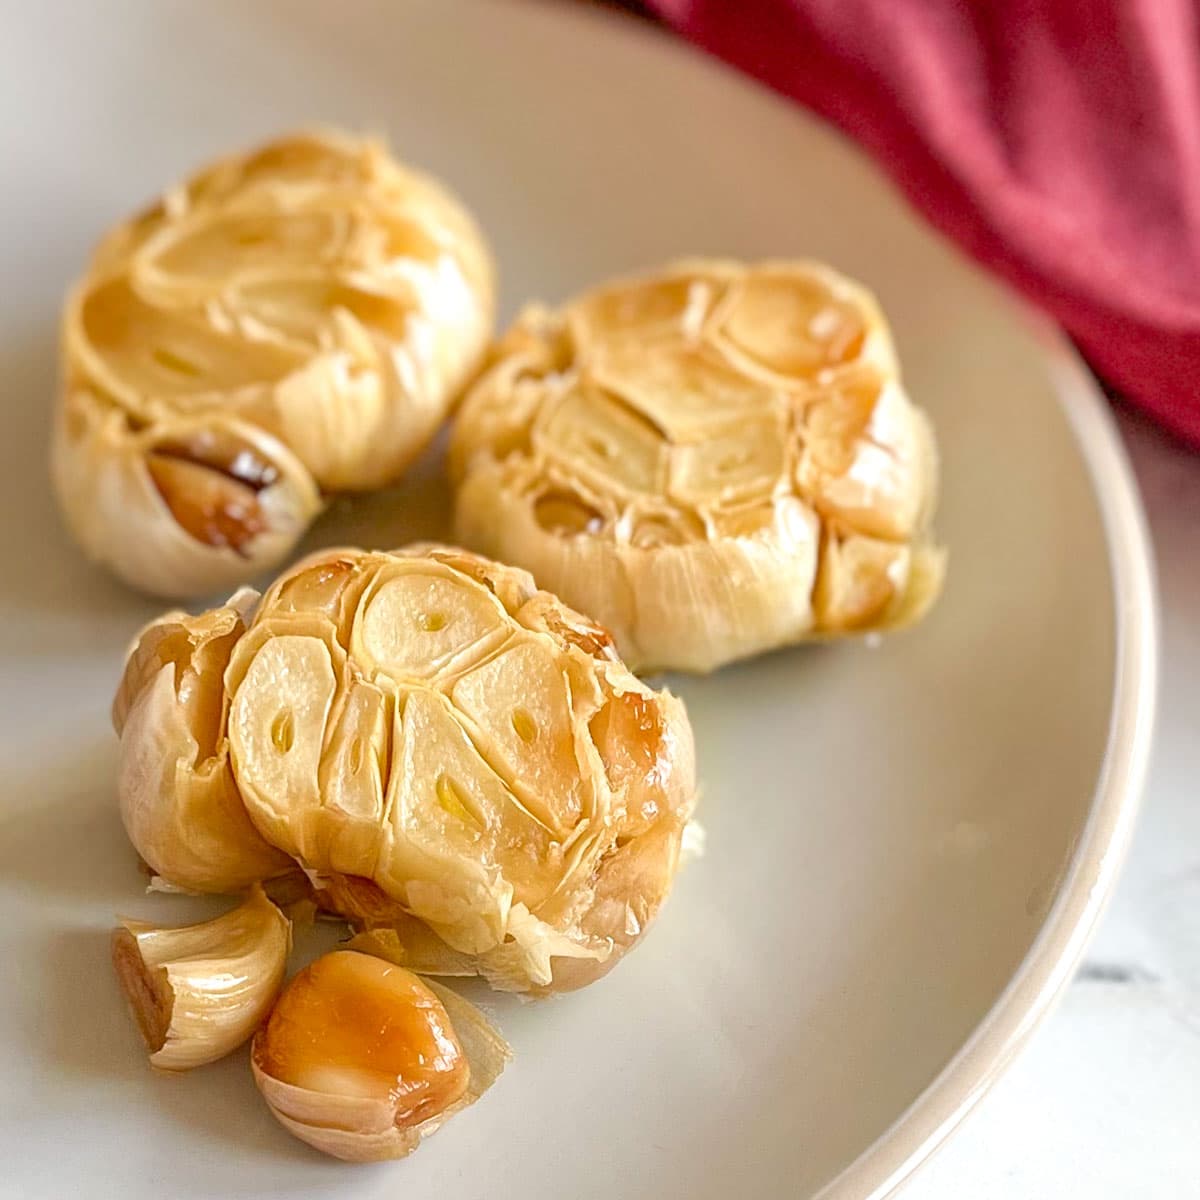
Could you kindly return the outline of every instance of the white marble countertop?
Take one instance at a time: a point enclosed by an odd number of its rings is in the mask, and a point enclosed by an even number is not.
[[[1075,981],[1026,1050],[936,1158],[918,1174],[903,1194],[915,1200],[1053,1200],[1072,1195],[1097,1200],[1179,1200],[1200,1195],[1200,454],[1190,453],[1134,417],[1122,416],[1121,425],[1144,497],[1157,558],[1162,620],[1160,695],[1152,766],[1133,845],[1118,887]]]

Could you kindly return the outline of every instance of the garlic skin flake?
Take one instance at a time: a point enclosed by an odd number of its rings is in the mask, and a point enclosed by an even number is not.
[[[246,1041],[267,1015],[283,982],[291,940],[291,923],[267,897],[257,884],[239,907],[209,922],[179,928],[123,919],[112,935],[112,955],[115,970],[133,1016],[150,1052],[150,1064],[161,1069],[180,1072],[218,1060]]]
[[[189,597],[235,586],[286,557],[333,492],[377,489],[395,480],[429,443],[484,348],[494,319],[494,270],[483,238],[461,203],[435,181],[396,162],[378,140],[313,129],[216,162],[166,192],[157,204],[108,233],[66,301],[62,321],[63,387],[53,435],[52,475],[68,525],[85,551],[135,587],[164,596]]]
[[[929,421],[905,394],[885,317],[868,291],[819,263],[803,261],[758,264],[696,258],[586,292],[554,311],[531,306],[499,341],[456,416],[449,463],[456,486],[456,534],[464,545],[526,568],[545,586],[608,627],[632,670],[675,669],[701,672],[790,643],[902,627],[924,616],[941,589],[945,558],[929,531],[937,484],[936,450]]]
[[[250,1060],[255,1081],[274,1116],[290,1133],[322,1152],[349,1161],[378,1161],[405,1157],[455,1113],[475,1102],[496,1080],[512,1056],[508,1046],[479,1010],[454,992],[368,954],[342,950],[326,954],[293,978],[254,1041]]]

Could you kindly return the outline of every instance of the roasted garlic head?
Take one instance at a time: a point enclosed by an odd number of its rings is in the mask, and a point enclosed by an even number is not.
[[[322,507],[325,493],[376,489],[395,479],[429,442],[487,341],[493,319],[493,271],[482,237],[459,202],[434,181],[397,163],[378,141],[325,131],[301,134],[216,163],[166,193],[154,207],[108,234],[68,298],[63,315],[63,390],[54,433],[52,473],[67,521],[84,550],[135,586],[164,596],[190,596],[230,587],[283,559]]]
[[[922,616],[940,591],[944,560],[929,531],[938,472],[931,426],[905,393],[885,321],[872,297],[859,286],[816,263],[691,260],[585,293],[557,311],[529,308],[496,347],[490,367],[473,386],[456,419],[450,462],[457,483],[456,532],[465,545],[529,569],[540,583],[611,629],[623,656],[633,669],[672,668],[701,672],[790,642],[902,626]]]
[[[276,1118],[292,1134],[318,1149],[348,1161],[373,1161],[404,1157],[449,1117],[478,1099],[493,1083],[512,1056],[505,1042],[475,1007],[455,993],[375,957],[351,951],[335,951],[317,960],[291,980],[254,1042],[251,1059],[255,1081]]]
[[[150,1052],[150,1064],[166,1070],[184,1070],[216,1061],[246,1041],[268,1014],[283,981],[291,939],[290,922],[256,885],[242,905],[217,919],[193,926],[163,927],[125,919],[112,935],[113,964],[131,1011]]]
[[[167,617],[144,632],[129,661],[117,708],[123,713],[121,803],[134,844],[163,876],[174,882],[170,853],[149,854],[155,838],[201,879],[206,847],[228,827],[243,862],[259,849],[239,821],[248,816],[259,839],[302,865],[347,916],[366,928],[422,922],[451,950],[455,974],[466,960],[497,987],[519,991],[567,989],[595,980],[637,941],[669,892],[695,794],[692,734],[681,701],[643,685],[619,660],[606,632],[536,587],[528,574],[461,551],[424,545],[391,554],[348,550],[318,554],[283,574],[243,625],[242,600],[198,618]],[[218,783],[198,797],[190,764],[200,760]]]

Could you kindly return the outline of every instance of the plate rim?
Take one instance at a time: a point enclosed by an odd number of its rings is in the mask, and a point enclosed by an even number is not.
[[[1066,990],[1112,894],[1127,853],[1148,773],[1155,720],[1159,658],[1159,602],[1151,539],[1137,481],[1114,415],[1095,379],[1064,331],[1024,300],[1010,294],[1015,318],[1030,326],[1043,349],[1057,399],[1078,447],[1099,509],[1114,600],[1114,682],[1105,747],[1086,822],[1046,918],[1013,976],[963,1045],[903,1113],[873,1143],[816,1194],[815,1200],[888,1200],[935,1154],[1010,1066]]]

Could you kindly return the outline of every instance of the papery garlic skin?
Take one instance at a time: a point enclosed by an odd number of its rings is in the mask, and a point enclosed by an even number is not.
[[[291,943],[291,923],[256,884],[242,905],[217,919],[193,926],[172,927],[125,919],[113,933],[112,948],[114,966],[133,1015],[150,1052],[150,1064],[163,1070],[182,1071],[216,1061],[247,1041],[269,1012],[282,984]]]
[[[433,180],[394,161],[379,141],[320,129],[282,139],[256,151],[223,159],[167,192],[157,205],[108,234],[68,298],[63,313],[63,388],[53,437],[52,474],[67,522],[85,550],[136,588],[182,598],[233,586],[285,558],[332,492],[376,489],[394,481],[428,444],[486,344],[494,316],[494,272],[484,240],[461,203]]]
[[[512,1056],[509,1047],[478,1009],[452,991],[371,956],[350,951],[335,951],[315,961],[289,983],[270,1017],[255,1037],[250,1060],[255,1081],[273,1114],[286,1130],[320,1151],[348,1161],[377,1161],[405,1157],[451,1116],[474,1102],[492,1085]]]
[[[170,612],[144,628],[132,646],[113,706],[114,725],[121,740],[117,784],[121,818],[134,847],[156,875],[177,888],[196,892],[232,893],[295,868],[293,860],[262,838],[248,817],[230,767],[225,729],[228,705],[222,678],[234,646],[245,631],[244,613],[258,597],[247,589],[223,606],[197,617]]]
[[[456,533],[465,545],[528,569],[540,583],[610,628],[632,669],[671,668],[699,672],[796,641],[900,627],[921,618],[940,592],[945,558],[929,533],[938,474],[930,423],[905,394],[886,322],[870,293],[826,267],[810,262],[741,263],[697,258],[584,293],[554,312],[530,307],[500,341],[457,414],[449,460],[456,483]]]

